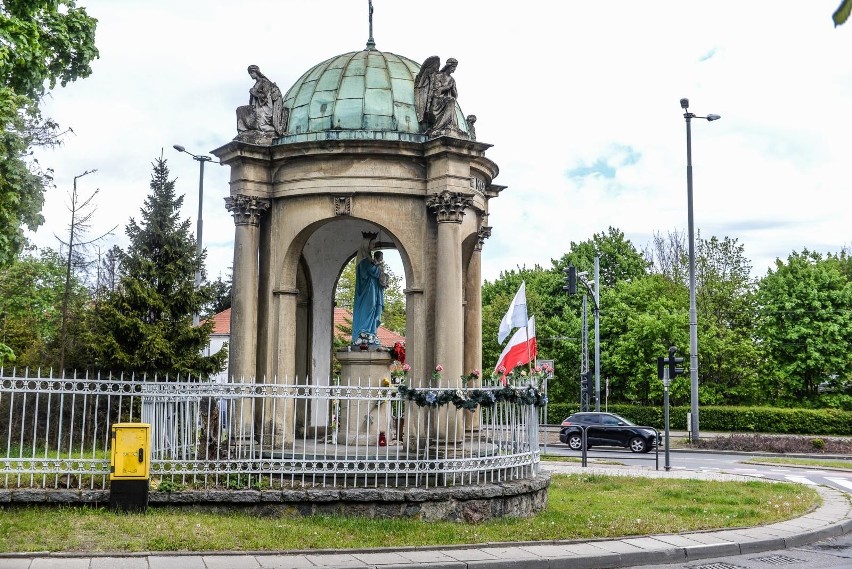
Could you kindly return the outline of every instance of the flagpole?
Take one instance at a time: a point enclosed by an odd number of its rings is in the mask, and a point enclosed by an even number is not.
[[[532,374],[531,355],[530,345],[529,328],[529,317],[525,302],[524,308],[525,330],[526,343],[528,360],[528,370],[530,375]]]

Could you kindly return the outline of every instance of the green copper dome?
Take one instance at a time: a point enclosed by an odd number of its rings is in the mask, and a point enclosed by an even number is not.
[[[388,52],[369,49],[340,55],[320,63],[309,70],[284,95],[284,106],[289,109],[288,134],[276,140],[276,144],[317,140],[342,139],[373,139],[422,141],[427,140],[417,120],[415,105],[414,80],[421,66],[413,60]],[[456,104],[459,127],[467,133],[467,125],[460,107]]]

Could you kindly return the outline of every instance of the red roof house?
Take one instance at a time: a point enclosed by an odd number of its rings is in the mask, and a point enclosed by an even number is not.
[[[214,327],[212,335],[220,337],[230,335],[230,321],[231,309],[227,309],[211,317],[214,323]],[[352,313],[348,310],[343,308],[335,307],[333,317],[333,328],[335,336],[343,339],[346,335],[340,329],[338,325],[341,325],[347,328],[351,326]],[[397,342],[405,342],[405,337],[386,328],[380,327],[376,333],[382,345],[386,347],[392,347]]]

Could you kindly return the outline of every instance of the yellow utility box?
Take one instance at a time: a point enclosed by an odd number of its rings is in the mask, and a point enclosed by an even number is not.
[[[150,467],[150,449],[151,425],[144,423],[117,423],[112,425],[110,485],[110,505],[113,510],[128,512],[144,512],[148,506]]]
[[[112,425],[112,443],[110,480],[137,480],[148,479],[150,475],[150,424],[142,423],[117,423]]]

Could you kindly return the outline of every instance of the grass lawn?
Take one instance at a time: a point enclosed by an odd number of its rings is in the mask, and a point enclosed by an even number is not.
[[[741,461],[745,464],[760,464],[764,463],[784,465],[801,466],[809,466],[852,470],[852,460],[841,460],[800,458],[790,457],[757,457],[757,458]]]
[[[90,552],[155,551],[274,550],[414,546],[512,541],[603,538],[759,525],[788,519],[805,513],[821,503],[818,493],[803,485],[760,481],[728,482],[573,474],[552,476],[547,510],[532,519],[505,519],[476,524],[340,517],[259,517],[237,513],[202,513],[170,508],[149,509],[144,515],[116,514],[104,509],[36,506],[5,508],[0,516],[0,552],[46,551],[86,551]]]

